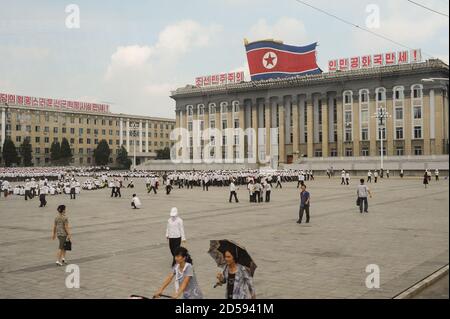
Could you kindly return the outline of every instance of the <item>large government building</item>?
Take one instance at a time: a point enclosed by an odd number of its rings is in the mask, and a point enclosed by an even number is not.
[[[33,165],[38,166],[45,166],[50,165],[50,148],[53,141],[61,141],[63,137],[67,138],[71,146],[73,157],[72,165],[83,166],[95,165],[93,153],[99,142],[104,139],[108,142],[112,152],[109,162],[114,165],[120,148],[122,144],[127,150],[130,158],[134,156],[134,147],[136,147],[136,164],[156,156],[156,151],[172,146],[170,139],[170,133],[174,128],[175,120],[167,118],[162,118],[110,113],[107,105],[99,105],[95,104],[18,96],[10,94],[0,94],[0,113],[1,117],[0,130],[0,149],[8,136],[18,148],[26,137],[30,137],[33,150]],[[2,161],[0,151],[0,166]]]
[[[246,82],[204,87],[190,85],[172,91],[172,97],[176,102],[176,127],[185,128],[192,134],[192,122],[198,119],[201,128],[216,128],[222,130],[229,128],[264,128],[265,135],[257,137],[257,151],[260,158],[268,154],[271,144],[270,128],[278,128],[277,144],[278,162],[288,164],[303,158],[362,157],[379,156],[382,152],[388,156],[424,156],[448,154],[448,116],[448,65],[436,58],[423,62],[326,73],[297,77]],[[225,153],[237,157],[239,138],[222,139],[214,144],[216,153],[225,159]],[[381,108],[387,111],[386,125],[381,126],[376,115]],[[244,150],[246,158],[252,152],[250,142],[246,137]],[[188,146],[191,159],[193,143],[191,138]]]

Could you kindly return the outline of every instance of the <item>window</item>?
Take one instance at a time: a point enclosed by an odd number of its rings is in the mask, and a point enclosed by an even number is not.
[[[35,132],[40,132],[40,126],[36,126],[35,128]]]
[[[50,153],[50,149],[49,148],[45,148],[44,150],[45,154],[49,154]]]
[[[368,141],[369,139],[369,133],[368,128],[363,128],[361,131],[361,140],[364,141]]]
[[[49,137],[44,137],[44,141],[45,143],[49,143]]]
[[[82,154],[83,154],[83,148],[79,148],[79,152],[77,153]]]
[[[53,142],[56,142],[54,143],[58,142],[58,138],[56,137],[54,137],[53,140]]]
[[[80,136],[83,135],[83,128],[79,128],[79,134]]]
[[[422,117],[422,110],[421,106],[415,106],[414,109],[414,119],[421,119]]]
[[[32,133],[31,132],[31,125],[27,125],[26,128],[26,132]]]
[[[396,130],[396,139],[401,139],[405,138],[403,136],[403,127],[397,127]]]
[[[378,139],[380,139],[381,141],[381,139],[385,140],[386,138],[386,132],[385,128],[380,128],[378,131]]]
[[[413,94],[413,98],[417,99],[422,97],[422,87],[420,85],[416,85],[412,87]]]
[[[387,152],[386,154],[386,149],[387,148],[383,147],[383,155],[386,156]],[[378,155],[381,156],[381,148],[378,148]]]
[[[36,143],[40,143],[40,137],[35,137],[35,141]]]
[[[57,134],[58,132],[58,127],[54,127],[53,129],[53,133]]]
[[[94,135],[98,135],[98,129],[94,129]]]
[[[315,150],[314,156],[317,157],[322,157],[322,150]]]
[[[47,127],[44,127],[44,131],[45,133],[49,133],[49,127],[45,126]]]
[[[361,110],[361,122],[367,123],[369,119],[369,111],[367,110]]]
[[[363,148],[361,151],[361,155],[365,157],[369,156],[369,149],[367,148]]]
[[[87,144],[91,144],[91,139],[89,138],[87,138],[86,142]]]
[[[365,91],[361,91],[360,96],[360,101],[361,103],[365,103],[368,102],[368,94],[367,90],[363,90]]]
[[[16,131],[21,131],[21,125],[19,124],[20,125],[16,125]]]
[[[106,135],[106,130],[104,129],[102,129],[102,135]]]
[[[422,155],[422,147],[420,146],[415,146],[414,149],[414,155],[418,156]]]
[[[66,127],[63,127],[62,129],[62,133],[65,134],[66,132]]]
[[[89,127],[87,130],[87,134],[91,134],[91,129]]]
[[[94,144],[97,145],[98,143],[98,139],[94,139]]]
[[[398,120],[403,120],[403,108],[401,107],[397,108],[395,110],[395,119]]]
[[[101,123],[103,123],[100,125],[105,125],[106,123],[104,119],[103,119]],[[110,123],[110,125],[111,125],[111,124]]]
[[[73,124],[74,124],[74,117],[70,117],[70,123]]]
[[[348,92],[344,93],[344,102],[345,104],[349,104],[352,103],[352,95],[351,97],[352,93],[351,92]]]
[[[331,149],[330,156],[333,157],[337,157],[337,150],[335,149]]]
[[[351,148],[346,148],[345,151],[345,156],[349,157],[353,156],[353,149]]]
[[[403,156],[404,154],[404,149],[401,147],[397,147],[396,150],[396,155],[399,156]]]
[[[16,136],[16,142],[21,142],[21,136]]]
[[[81,144],[83,144],[83,138],[79,138],[79,139],[78,143]]]
[[[352,133],[351,129],[346,129],[345,132],[345,141],[351,141],[352,139]]]
[[[422,127],[420,126],[415,126],[414,129],[414,138],[417,139],[421,139],[422,137]]]
[[[70,128],[70,134],[74,135],[75,133],[75,128]]]
[[[345,123],[351,123],[352,121],[352,112],[350,111],[346,111],[345,114]]]
[[[70,144],[74,144],[75,142],[74,138],[70,138]]]

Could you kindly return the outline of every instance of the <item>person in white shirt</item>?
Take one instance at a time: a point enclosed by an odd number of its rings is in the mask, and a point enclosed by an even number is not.
[[[374,182],[377,183],[378,179],[378,172],[376,169],[374,172]]]
[[[369,183],[370,182],[371,184],[372,180],[372,173],[369,169],[368,173],[367,182]]]
[[[349,172],[346,172],[345,176],[346,184],[347,185],[349,185],[350,176]]]
[[[341,185],[345,185],[345,181],[346,175],[345,170],[342,170],[341,175]]]
[[[156,181],[157,183],[156,177],[152,177],[150,180],[150,188],[148,189],[148,193],[151,193],[152,189],[154,192],[154,194],[157,194],[156,187]]]
[[[360,185],[358,185],[357,190],[357,204],[360,208],[360,212],[362,215],[363,211],[368,214],[368,196],[372,197],[370,190],[367,185],[364,185],[364,179],[360,179]]]
[[[5,199],[8,196],[10,185],[9,181],[5,180],[2,183],[2,187],[1,191],[3,191]]]
[[[28,200],[28,198],[32,199],[31,194],[31,184],[29,179],[27,179],[25,185],[25,200]]]
[[[75,180],[72,180],[70,184],[70,199],[76,199],[76,184]]]
[[[270,184],[266,182],[265,182],[264,186],[265,194],[265,202],[270,202],[271,188]]]
[[[133,194],[133,196],[132,200],[131,205],[133,208],[134,209],[140,209],[142,204],[141,203],[140,199],[138,198],[136,194]]]
[[[232,200],[233,195],[236,203],[238,203],[239,202],[237,196],[236,191],[237,189],[235,185],[234,180],[231,180],[230,185],[230,192],[229,201],[231,204]]]
[[[40,206],[38,207],[45,207],[47,203],[46,198],[46,196],[49,192],[49,186],[48,188],[47,183],[44,183],[42,187],[41,186],[39,190],[39,194]]]
[[[183,220],[178,216],[178,211],[176,207],[172,207],[170,214],[170,217],[167,224],[166,233],[166,237],[169,242],[169,246],[172,256],[173,256],[172,267],[175,265],[175,252],[177,248],[181,246],[181,243],[186,241],[185,233],[183,224]]]
[[[438,181],[439,181],[439,170],[437,169],[435,169],[435,180]]]

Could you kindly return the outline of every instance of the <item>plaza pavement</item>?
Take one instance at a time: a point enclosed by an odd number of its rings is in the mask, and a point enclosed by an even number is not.
[[[165,228],[171,206],[176,206],[184,220],[188,247],[194,260],[194,267],[205,298],[224,298],[224,288],[213,288],[218,267],[207,253],[210,239],[232,239],[245,246],[258,266],[254,279],[258,298],[391,298],[446,264],[449,258],[449,186],[447,180],[432,181],[428,189],[424,190],[420,177],[401,180],[397,178],[383,179],[377,184],[369,184],[375,196],[369,202],[369,214],[361,215],[355,205],[357,178],[353,177],[350,186],[340,186],[339,176],[331,180],[321,177],[307,183],[312,199],[310,225],[296,225],[298,210],[298,191],[295,183],[284,183],[283,190],[273,188],[271,203],[249,204],[247,190],[242,186],[238,192],[240,203],[228,203],[228,188],[211,187],[208,193],[198,188],[191,190],[175,188],[168,197],[161,189],[157,195],[144,193],[144,181],[135,179],[136,188],[132,190],[122,189],[122,199],[110,199],[109,190],[85,191],[74,201],[63,195],[48,198],[47,208],[39,209],[37,199],[27,202],[21,197],[0,198],[0,298],[126,298],[131,294],[153,295],[169,272],[171,259],[165,236]],[[66,204],[68,215],[73,231],[73,251],[68,253],[68,261],[80,267],[81,285],[80,289],[69,289],[64,285],[67,274],[64,267],[55,267],[57,241],[51,241],[51,228],[58,204]],[[377,289],[366,289],[367,264],[377,264],[380,268],[381,287]],[[141,210],[130,209],[131,195],[136,191],[144,204]],[[174,292],[172,284],[166,292]]]

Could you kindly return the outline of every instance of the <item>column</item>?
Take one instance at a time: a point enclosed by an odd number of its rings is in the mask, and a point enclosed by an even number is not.
[[[227,156],[226,161],[228,158],[228,162],[232,163],[234,158],[234,130],[233,111],[233,107],[232,103],[228,105],[227,110],[227,127],[228,131],[227,136]]]
[[[377,124],[378,120],[375,116],[376,111],[377,113],[376,104],[376,100],[375,102],[376,96],[374,95],[369,93],[369,136],[370,144],[369,148],[370,148],[369,152],[370,156],[378,156],[377,140],[378,134],[378,126]]]
[[[0,148],[4,148],[3,147],[6,137],[6,113],[4,108],[2,108],[1,125],[1,141]]]
[[[199,115],[200,109],[199,111],[199,106],[198,104],[194,107],[193,111],[192,126],[192,138],[193,142],[192,146],[193,152],[193,162],[196,163],[200,163],[201,161],[201,157],[200,142],[199,138],[200,130]]]
[[[329,137],[328,132],[329,128],[328,117],[328,101],[326,95],[325,96],[322,100],[322,157],[328,157],[329,155]]]
[[[293,126],[292,130],[293,136],[293,161],[295,162],[299,157],[299,124],[298,103],[298,99],[293,99],[292,102],[292,108]]]
[[[150,152],[149,149],[149,122],[147,121],[146,120],[145,137],[146,137],[145,140],[146,141],[145,143],[146,145],[145,150],[148,154]],[[179,119],[177,115],[176,118],[177,126],[178,128]]]
[[[328,133],[329,139],[329,143],[333,143],[337,142],[334,139],[334,121],[335,123],[334,115],[334,97],[330,95],[328,97],[328,116],[329,122],[328,129],[329,135]]]
[[[244,159],[246,158],[245,143],[245,127],[246,129],[245,120],[245,105],[243,100],[242,100],[240,101],[239,102],[239,111],[238,115],[239,123],[239,129],[238,131],[240,135],[239,136],[239,159],[245,160]]]
[[[412,129],[412,115],[411,111],[412,111],[410,94],[412,94],[410,90],[406,91],[405,89],[404,112],[404,154],[407,155],[412,155],[411,145]]]
[[[279,103],[279,111],[278,109],[279,115],[278,114],[279,119],[279,163],[286,163],[285,148],[285,105],[285,101],[282,101],[282,103]]]
[[[126,145],[127,151],[129,154],[130,150],[130,133],[129,128],[130,130],[130,123],[129,119],[127,119],[126,124]]]
[[[251,139],[252,141],[252,151],[253,157],[256,161],[257,163],[259,162],[258,155],[258,122],[257,118],[258,114],[257,110],[258,108],[257,100],[252,100],[251,110],[252,114],[252,126],[253,130],[252,134],[255,136]]]
[[[422,130],[423,132],[423,155],[430,155],[430,97],[429,93],[424,90],[423,101],[423,108],[422,106],[423,112]]]
[[[341,157],[344,155],[343,148],[343,107],[342,94],[338,96],[336,96],[337,102],[336,100],[337,110],[337,142],[336,140],[337,148],[337,152],[339,157]]]
[[[435,151],[436,155],[443,155],[444,125],[444,121],[445,117],[444,112],[444,98],[443,91],[439,92],[436,96],[433,89],[433,97],[435,109],[435,130],[434,134],[435,138]]]
[[[140,119],[139,124],[139,152],[142,153],[143,151],[143,129],[142,122]]]
[[[394,125],[394,118],[393,95],[391,99],[386,98],[386,109],[388,113],[389,117],[386,120],[386,129],[385,127],[386,132],[387,144],[386,146],[387,156],[394,156],[394,136],[395,132]]]
[[[210,128],[210,119],[209,108],[209,104],[206,104],[205,107],[203,119],[204,121],[203,127],[204,131],[201,132],[201,137],[203,141],[204,132],[206,132],[206,130]],[[206,154],[203,154],[202,158],[210,158],[209,149]],[[208,143],[209,145],[210,141],[209,139],[205,139],[204,142],[204,148]],[[204,153],[204,149],[202,149],[201,152]]]
[[[353,156],[359,156],[361,155],[360,148],[360,114],[358,98],[354,96],[353,95],[352,102],[352,121],[353,119],[352,128],[353,152]]]
[[[307,156],[309,157],[313,157],[314,155],[314,127],[313,122],[314,124],[313,107],[313,98],[312,96],[308,96],[305,101],[305,102],[307,106]]]
[[[299,128],[300,138],[299,140],[300,144],[304,144],[306,143],[305,136],[305,105],[306,97],[302,95],[302,96],[299,97],[298,105],[299,113]]]
[[[272,100],[269,100],[264,106],[265,117],[265,121],[264,125],[265,129],[265,136],[264,140],[265,144],[265,149],[266,159],[268,155],[272,159],[272,155],[270,151],[270,147],[272,142],[270,136],[270,128],[272,127],[271,122],[271,107],[275,106],[276,108],[276,102]]]

